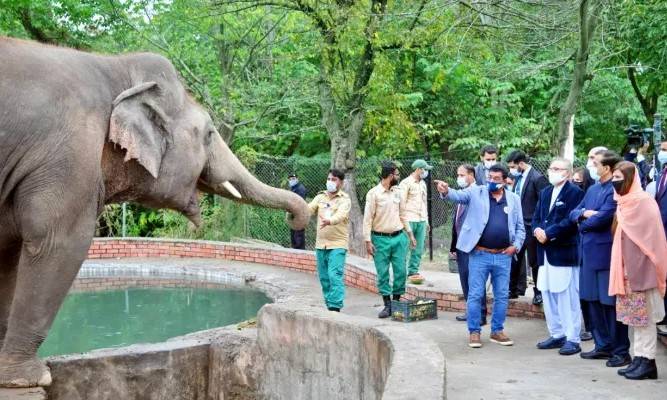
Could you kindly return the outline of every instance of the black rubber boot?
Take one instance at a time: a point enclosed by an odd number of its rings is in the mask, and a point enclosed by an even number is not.
[[[330,311],[339,312],[340,312],[340,308],[331,307],[327,309]]]
[[[393,300],[396,301],[400,301],[400,299],[401,295],[399,294],[394,294],[393,296]]]
[[[640,357],[642,358],[641,362],[638,367],[631,371],[624,374],[625,378],[633,380],[653,379],[657,379],[657,368],[656,364],[655,359],[650,360],[644,357]]]
[[[643,357],[637,357],[637,356],[633,358],[631,363],[628,367],[617,370],[617,373],[622,376],[625,376],[625,374],[632,371],[638,367],[641,363],[641,361]]]
[[[391,314],[391,300],[390,296],[382,296],[383,298],[384,307],[382,311],[379,313],[378,318],[386,318],[390,316]]]

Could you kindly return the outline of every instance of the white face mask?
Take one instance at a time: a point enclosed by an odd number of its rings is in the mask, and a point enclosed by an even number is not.
[[[338,191],[337,184],[333,181],[329,181],[329,179],[326,183],[326,187],[328,192],[330,193],[334,193]]]
[[[591,165],[592,166],[587,166],[587,168],[591,177],[593,180],[597,181],[601,178],[600,177],[598,174],[597,169],[595,166]]]
[[[658,161],[662,164],[663,164],[667,163],[667,151],[663,150],[660,150],[658,154]]]
[[[593,166],[593,160],[589,159],[588,160],[586,166],[586,168],[590,170]]]
[[[515,168],[510,168],[509,171],[512,176],[517,177],[521,174],[518,169],[519,168],[513,167]]]
[[[457,177],[457,183],[459,187],[463,188],[467,188],[469,185],[465,177]]]
[[[421,179],[426,179],[428,177],[429,171],[425,170],[423,170],[420,175]]]
[[[298,179],[289,179],[288,182],[289,186],[292,187],[296,186],[298,183]]]
[[[555,172],[549,172],[548,175],[550,184],[554,185],[555,186],[561,183],[565,180],[565,175],[564,177],[561,173]]]
[[[493,166],[498,162],[494,161],[489,161],[485,160],[484,162],[484,166],[487,170],[488,169]]]

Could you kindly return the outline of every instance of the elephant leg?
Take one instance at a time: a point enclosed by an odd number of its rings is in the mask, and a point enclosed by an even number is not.
[[[6,244],[0,244],[0,349],[6,333],[11,306],[15,291],[16,278],[17,272],[17,267],[20,251],[20,242],[10,242]]]
[[[23,387],[48,386],[51,382],[50,372],[45,363],[38,358],[36,354],[39,347],[45,339],[49,329],[82,263],[85,259],[94,233],[96,202],[85,202],[85,197],[81,194],[80,211],[75,214],[66,210],[72,204],[65,200],[55,203],[52,199],[40,197],[21,207],[23,221],[20,226],[23,240],[17,271],[15,293],[10,312],[6,334],[0,353],[0,387]]]

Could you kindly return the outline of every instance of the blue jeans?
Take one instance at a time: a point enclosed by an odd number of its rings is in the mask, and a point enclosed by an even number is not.
[[[456,249],[457,258],[458,271],[463,294],[466,301],[468,300],[469,286],[469,254],[464,252]],[[486,290],[484,290],[483,296],[481,304],[481,315],[484,317],[481,319],[485,320],[487,315],[487,305]]]
[[[490,274],[493,288],[493,294],[494,300],[493,305],[491,325],[491,334],[503,331],[503,325],[506,318],[506,314],[508,305],[509,283],[512,257],[504,254],[493,254],[483,251],[473,250],[469,255],[469,290],[467,302],[467,319],[468,329],[470,333],[477,333],[481,332],[481,303],[486,291],[486,282]]]

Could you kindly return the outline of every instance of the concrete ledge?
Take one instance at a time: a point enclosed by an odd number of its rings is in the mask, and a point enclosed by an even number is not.
[[[89,259],[129,258],[140,257],[175,257],[208,258],[250,262],[280,267],[302,272],[315,273],[316,263],[314,252],[249,244],[169,239],[135,238],[118,239],[114,238],[95,238],[89,252]],[[345,281],[346,285],[377,294],[375,268],[371,261],[360,257],[349,255],[346,262]],[[436,299],[440,310],[459,312],[465,311],[465,301],[461,292],[449,292],[427,287],[408,285],[405,298],[426,297]],[[509,300],[508,316],[530,318],[544,318],[541,307],[534,306],[528,301]],[[492,302],[490,298],[489,306],[490,311]]]
[[[239,331],[227,327],[199,332],[158,344],[131,346],[119,349],[94,351],[83,355],[48,358],[54,381],[48,392],[49,400],[109,400],[138,398],[149,400],[172,398],[183,400],[258,399],[323,400],[328,399],[351,400],[403,400],[407,399],[438,400],[445,398],[445,363],[443,355],[435,344],[400,326],[288,303],[278,305],[272,304],[264,306],[258,316],[258,328]]]
[[[46,396],[45,391],[41,388],[29,388],[27,389],[0,389],[0,400],[45,400]]]

